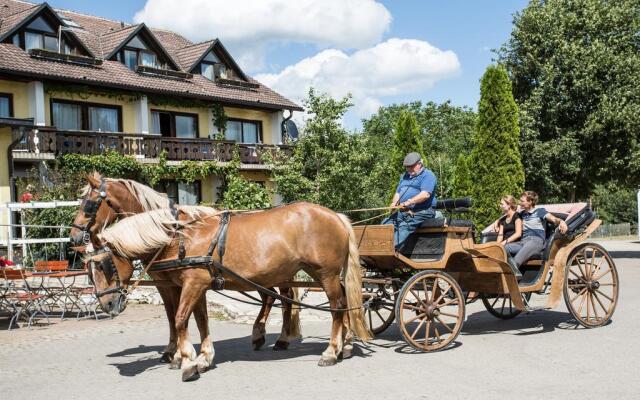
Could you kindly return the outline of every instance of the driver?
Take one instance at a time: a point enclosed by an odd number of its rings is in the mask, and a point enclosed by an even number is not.
[[[433,172],[424,167],[419,153],[413,152],[406,155],[403,162],[406,171],[401,177],[391,203],[390,207],[400,207],[397,211],[382,221],[382,224],[394,224],[394,242],[396,251],[400,249],[408,237],[412,233],[427,219],[435,217],[435,211],[433,207],[436,203],[435,194],[437,179]]]

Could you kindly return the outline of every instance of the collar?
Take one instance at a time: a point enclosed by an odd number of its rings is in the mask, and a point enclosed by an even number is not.
[[[408,172],[406,172],[407,176],[410,178],[414,178],[419,176],[427,169],[423,166],[415,175],[412,175]]]

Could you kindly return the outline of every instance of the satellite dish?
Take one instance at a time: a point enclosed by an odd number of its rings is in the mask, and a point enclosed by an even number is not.
[[[297,140],[299,135],[298,129],[294,121],[288,119],[285,123],[285,131],[288,137],[293,140]]]

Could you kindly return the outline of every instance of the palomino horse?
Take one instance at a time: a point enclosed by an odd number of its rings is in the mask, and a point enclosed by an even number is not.
[[[89,240],[95,249],[97,245],[96,235],[109,225],[118,219],[150,210],[170,208],[170,202],[167,196],[157,192],[149,187],[132,180],[103,178],[98,172],[85,176],[88,183],[83,190],[82,195],[84,200],[74,220],[70,235],[73,244],[80,245]],[[170,338],[161,358],[161,362],[171,362],[176,351],[177,338],[174,326],[172,322],[180,296],[180,287],[158,287],[170,324]],[[298,310],[293,310],[289,303],[283,306],[283,325],[281,334],[273,349],[282,350],[287,348],[290,339],[300,336]],[[265,342],[265,325],[273,304],[273,298],[262,296],[263,305],[254,324],[252,338],[253,347],[257,351]],[[193,313],[198,327],[201,327],[206,319],[206,301],[204,298]],[[178,219],[190,218],[190,214],[195,210],[192,206],[175,206]],[[297,298],[297,291],[290,288],[281,288],[281,292],[291,298]],[[155,274],[151,273],[152,279],[160,279]]]
[[[265,287],[271,287],[291,279],[299,270],[303,270],[321,284],[329,300],[333,321],[329,346],[322,354],[319,365],[323,366],[335,364],[339,356],[349,357],[351,350],[350,340],[353,333],[365,341],[371,338],[363,319],[359,255],[353,230],[347,217],[320,206],[308,203],[295,203],[256,213],[232,215],[227,226],[226,245],[224,265],[240,276]],[[169,210],[157,210],[124,219],[98,236],[110,250],[95,257],[91,269],[101,307],[114,316],[123,310],[123,297],[133,270],[132,259],[177,259],[181,247],[178,243],[183,242],[186,258],[206,255],[212,242],[217,241],[221,217],[207,215],[192,222],[183,223],[177,232],[169,218]],[[204,263],[187,268],[162,271],[163,277],[182,287],[180,301],[175,317],[175,324],[178,335],[178,351],[173,363],[181,364],[183,380],[191,380],[213,363],[213,349],[210,342],[202,343],[200,356],[196,357],[195,351],[188,339],[186,321],[213,282],[212,273]],[[246,283],[225,275],[225,288],[232,290],[253,290]],[[345,289],[342,288],[340,276],[344,269]],[[220,260],[215,254],[213,259]]]

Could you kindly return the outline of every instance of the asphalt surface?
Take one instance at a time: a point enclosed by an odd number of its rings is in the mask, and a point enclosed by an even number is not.
[[[578,329],[563,305],[555,310],[523,314],[510,321],[497,320],[485,311],[480,301],[469,305],[463,331],[452,348],[438,353],[416,353],[404,344],[395,325],[366,346],[356,346],[354,357],[331,367],[320,368],[316,364],[326,346],[330,327],[327,321],[303,323],[303,341],[294,342],[287,352],[275,352],[268,348],[254,353],[250,346],[250,325],[211,320],[216,353],[215,368],[205,373],[196,382],[182,383],[179,372],[159,363],[159,353],[166,343],[168,331],[162,306],[132,306],[116,319],[69,321],[40,328],[7,331],[0,321],[0,398],[5,399],[123,399],[207,398],[242,399],[336,398],[363,399],[495,399],[500,398],[537,399],[638,399],[640,395],[639,363],[640,297],[640,242],[602,242],[613,254],[621,279],[620,299],[611,324],[597,329]],[[269,347],[275,342],[279,327],[269,325],[267,343]],[[198,342],[195,324],[191,324],[192,340]]]

